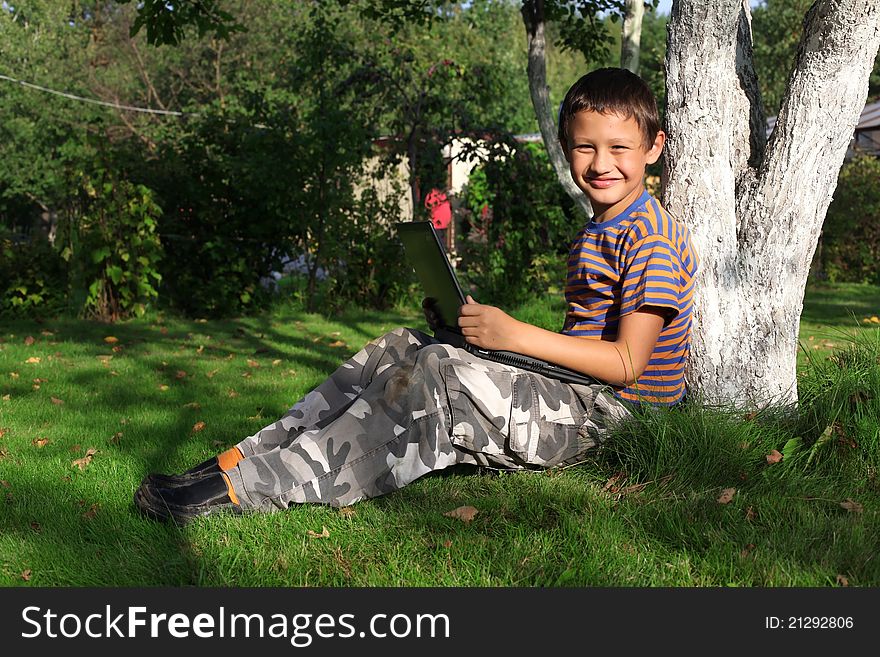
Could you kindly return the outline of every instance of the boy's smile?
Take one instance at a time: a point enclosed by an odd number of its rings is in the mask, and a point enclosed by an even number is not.
[[[573,180],[590,200],[594,213],[594,221],[598,223],[612,219],[634,201],[643,192],[643,180],[646,166],[657,161],[665,141],[665,133],[659,131],[649,149],[645,143],[645,139],[636,119],[613,113],[600,113],[593,111],[577,112],[570,122],[568,144],[563,144]]]

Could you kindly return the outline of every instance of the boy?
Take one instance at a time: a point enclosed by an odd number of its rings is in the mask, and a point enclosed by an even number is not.
[[[425,474],[460,462],[510,470],[550,467],[579,461],[603,439],[611,425],[628,417],[627,402],[673,405],[685,396],[683,373],[690,342],[691,292],[696,263],[687,228],[672,219],[642,185],[646,166],[658,160],[665,141],[652,94],[640,78],[626,70],[608,68],[584,75],[567,93],[560,112],[559,135],[574,181],[590,200],[595,215],[572,241],[565,294],[568,306],[563,330],[557,334],[516,320],[499,309],[472,300],[460,308],[459,325],[467,341],[485,348],[515,351],[554,362],[589,375],[609,385],[573,385],[479,358],[412,329],[397,329],[368,344],[276,422],[223,453],[180,475],[148,475],[135,495],[136,505],[149,516],[181,522],[225,508],[234,512],[279,510],[296,503],[314,502],[342,506],[397,490]]]

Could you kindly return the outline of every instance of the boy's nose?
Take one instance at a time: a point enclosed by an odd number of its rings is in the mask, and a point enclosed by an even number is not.
[[[601,175],[610,171],[611,167],[609,154],[602,150],[597,150],[590,164],[590,173]]]

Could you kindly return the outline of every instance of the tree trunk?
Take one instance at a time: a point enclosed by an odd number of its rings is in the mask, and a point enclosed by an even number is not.
[[[644,11],[644,0],[626,0],[625,12],[622,26],[621,51],[621,67],[638,74],[639,69],[640,41]]]
[[[528,63],[527,70],[531,100],[537,117],[542,138],[551,163],[561,185],[587,218],[592,217],[592,209],[586,197],[573,181],[564,153],[557,137],[556,112],[550,107],[549,90],[546,80],[546,44],[544,32],[544,0],[525,0],[521,11],[528,38]]]
[[[674,0],[669,23],[667,59],[667,140],[663,198],[668,209],[691,227],[702,267],[696,284],[694,342],[687,375],[689,388],[706,402],[755,407],[774,402],[791,403],[797,400],[796,360],[799,322],[810,264],[844,157],[867,96],[869,74],[880,43],[880,4],[873,0],[818,0],[808,12],[794,70],[769,143],[752,61],[750,14],[747,0]]]

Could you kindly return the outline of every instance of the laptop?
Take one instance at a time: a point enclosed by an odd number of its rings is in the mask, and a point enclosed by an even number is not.
[[[442,326],[434,331],[434,336],[440,341],[465,350],[481,358],[513,366],[572,384],[593,385],[601,383],[594,378],[550,362],[509,351],[485,349],[466,342],[457,322],[460,305],[466,304],[466,298],[434,227],[431,221],[396,222],[395,227],[404,248],[406,259],[413,268],[426,296],[437,300],[437,308]]]

